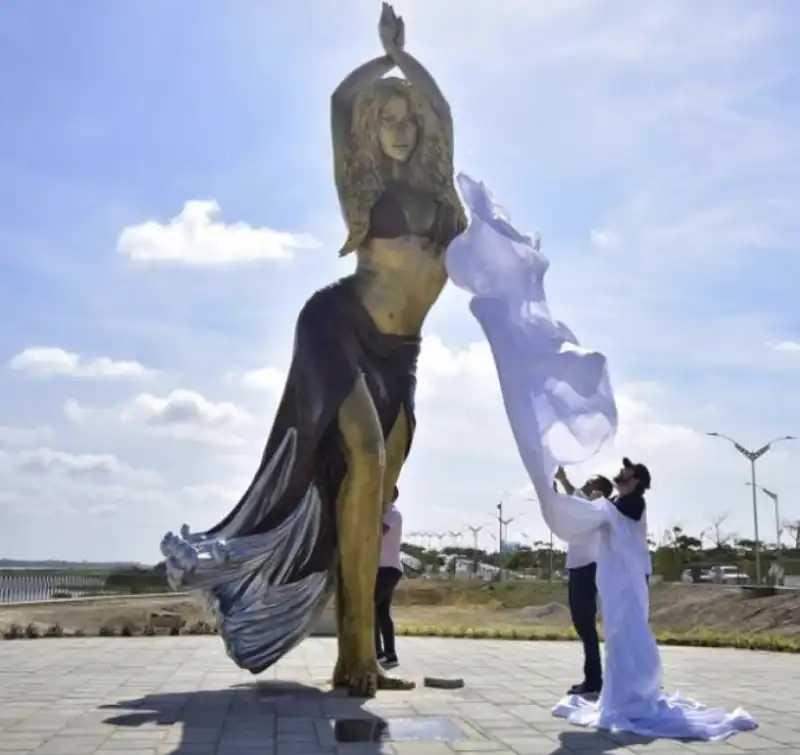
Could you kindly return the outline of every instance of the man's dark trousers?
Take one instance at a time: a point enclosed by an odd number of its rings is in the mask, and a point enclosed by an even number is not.
[[[599,691],[602,685],[602,671],[599,641],[596,625],[597,613],[596,563],[592,563],[585,566],[570,569],[568,579],[569,606],[574,627],[583,645],[584,651],[584,686],[591,691]]]

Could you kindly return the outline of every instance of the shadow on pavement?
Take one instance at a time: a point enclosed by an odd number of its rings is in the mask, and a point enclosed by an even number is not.
[[[583,755],[601,755],[605,753],[612,753],[616,750],[625,748],[635,745],[646,745],[656,740],[652,738],[624,733],[611,733],[591,730],[583,731],[566,731],[559,734],[560,747],[549,755],[557,755],[579,753]]]
[[[338,692],[292,682],[262,681],[224,689],[147,695],[139,699],[120,701],[101,709],[125,711],[105,719],[104,723],[128,734],[120,736],[120,740],[137,738],[130,730],[142,729],[142,739],[148,738],[147,731],[158,731],[158,727],[175,727],[165,742],[175,748],[167,751],[172,755],[233,755],[238,752],[253,752],[263,747],[265,752],[271,751],[274,740],[290,743],[293,749],[314,752],[334,747],[340,743],[358,742],[364,755],[378,754],[381,750],[381,741],[387,730],[387,722],[362,708],[366,700],[345,696]]]

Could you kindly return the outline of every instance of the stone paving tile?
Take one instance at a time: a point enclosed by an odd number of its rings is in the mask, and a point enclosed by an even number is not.
[[[574,679],[581,664],[578,645],[570,643],[538,643],[402,638],[399,645],[403,674],[419,680],[423,675],[464,677],[467,686],[459,690],[419,689],[411,692],[381,693],[375,701],[356,701],[329,691],[327,683],[336,652],[334,639],[308,639],[275,667],[256,678],[233,667],[217,637],[99,638],[0,642],[0,755],[325,755],[454,755],[461,752],[492,755],[643,755],[741,755],[748,752],[781,755],[800,753],[800,719],[796,716],[800,695],[795,679],[800,675],[800,657],[739,651],[662,648],[666,687],[728,709],[741,705],[759,719],[760,729],[721,743],[691,743],[662,740],[647,742],[635,737],[576,729],[551,716],[550,707]],[[413,719],[421,717],[447,718],[462,734],[456,741],[400,741],[340,745],[332,733],[336,718]]]

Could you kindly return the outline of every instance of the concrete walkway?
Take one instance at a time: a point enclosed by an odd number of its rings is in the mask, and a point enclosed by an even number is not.
[[[736,753],[758,751],[772,755],[800,753],[800,656],[718,650],[663,648],[666,686],[711,704],[745,708],[759,719],[762,728],[716,745],[667,741],[641,742],[631,737],[606,735],[575,728],[551,717],[548,709],[576,677],[580,665],[579,646],[569,643],[539,643],[401,638],[399,646],[403,674],[420,680],[423,675],[464,676],[467,685],[458,691],[420,689],[407,693],[384,693],[365,703],[329,693],[326,683],[335,656],[335,639],[309,639],[267,673],[257,678],[236,669],[216,637],[45,639],[30,641],[0,641],[0,753],[51,755],[168,755],[311,755],[315,753],[393,753],[397,755],[450,755],[461,752],[528,755],[671,753]],[[387,718],[393,735],[404,736],[422,726],[417,740],[351,744],[337,742],[333,721],[344,719],[378,720]]]

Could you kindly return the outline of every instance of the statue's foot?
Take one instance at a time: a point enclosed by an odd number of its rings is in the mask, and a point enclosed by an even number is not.
[[[354,669],[348,669],[338,660],[332,680],[334,688],[346,690],[350,696],[357,697],[371,698],[375,697],[378,690],[413,690],[416,686],[415,682],[388,675],[378,664],[375,659]]]
[[[389,675],[385,671],[381,670],[378,677],[378,689],[383,690],[405,691],[412,690],[416,687],[416,683],[413,681]]]

